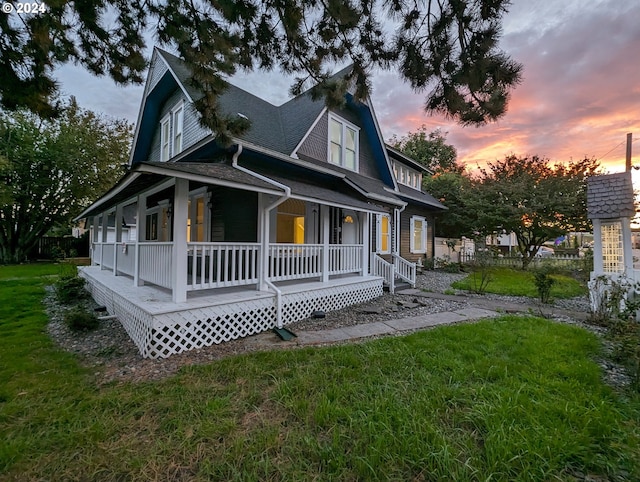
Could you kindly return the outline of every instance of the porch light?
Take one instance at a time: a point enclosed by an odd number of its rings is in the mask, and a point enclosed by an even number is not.
[[[345,215],[343,219],[343,223],[352,224],[354,223],[353,217],[350,215]]]

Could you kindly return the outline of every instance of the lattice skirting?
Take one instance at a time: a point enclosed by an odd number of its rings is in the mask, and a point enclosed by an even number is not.
[[[327,312],[336,310],[373,299],[383,295],[382,279],[358,283],[329,287],[318,290],[301,291],[294,293],[283,294],[283,323],[288,324],[307,318],[315,311],[321,310]]]
[[[85,276],[88,288],[96,302],[105,306],[110,314],[116,315],[144,358],[165,358],[177,353],[212,345],[262,332],[275,327],[276,319],[275,296],[226,304],[158,314],[151,314],[89,276]],[[283,323],[288,324],[308,317],[316,310],[331,311],[375,298],[383,294],[382,279],[357,283],[283,294]]]

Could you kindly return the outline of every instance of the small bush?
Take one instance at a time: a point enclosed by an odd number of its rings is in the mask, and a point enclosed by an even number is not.
[[[66,313],[64,319],[65,324],[73,331],[89,331],[97,328],[100,322],[94,314],[79,308],[74,308]]]
[[[543,303],[550,303],[551,299],[551,289],[556,280],[551,277],[548,269],[541,268],[533,272],[534,276],[534,283],[536,287],[540,301]]]
[[[68,304],[79,300],[87,298],[89,294],[85,288],[86,280],[75,274],[67,275],[61,276],[55,285],[56,294],[59,302],[64,304]]]

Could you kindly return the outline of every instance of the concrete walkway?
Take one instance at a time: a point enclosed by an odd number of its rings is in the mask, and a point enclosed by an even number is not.
[[[435,326],[499,316],[498,312],[485,309],[472,307],[454,311],[431,314],[362,324],[346,327],[326,330],[298,332],[294,343],[301,345],[310,345],[339,342],[375,336],[398,334],[404,332],[429,328]]]
[[[375,336],[390,335],[430,328],[435,326],[494,317],[509,313],[522,313],[548,317],[555,315],[562,315],[581,320],[588,319],[589,313],[569,311],[550,306],[533,303],[526,304],[464,296],[425,292],[417,289],[407,289],[398,293],[422,298],[441,299],[451,301],[465,302],[474,306],[464,309],[362,324],[334,329],[311,331],[301,331],[296,333],[297,337],[291,341],[298,345],[315,345],[353,340]]]

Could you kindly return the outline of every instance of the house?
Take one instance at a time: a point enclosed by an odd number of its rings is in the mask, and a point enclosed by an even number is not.
[[[160,357],[253,334],[305,318],[317,310],[330,311],[381,296],[384,283],[393,291],[396,278],[415,284],[415,260],[430,249],[433,213],[446,208],[432,197],[420,191],[421,167],[384,143],[371,103],[357,102],[347,93],[344,107],[332,109],[306,92],[277,107],[231,84],[219,100],[219,107],[227,114],[248,119],[252,126],[227,147],[216,142],[214,133],[202,127],[193,104],[202,95],[189,85],[189,71],[179,58],[155,48],[141,104],[128,172],[115,186],[81,214],[91,225],[92,266],[80,270],[95,300],[119,318],[144,357]],[[124,238],[124,213],[133,211],[135,240]],[[397,183],[393,167],[400,176],[410,172]]]

